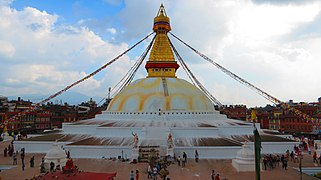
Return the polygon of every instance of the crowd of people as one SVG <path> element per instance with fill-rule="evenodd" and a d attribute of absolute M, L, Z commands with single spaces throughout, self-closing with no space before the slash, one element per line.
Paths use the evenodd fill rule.
<path fill-rule="evenodd" d="M 316 150 L 318 149 L 318 145 L 316 143 L 315 144 L 313 139 L 308 139 L 308 140 L 303 137 L 299 139 L 298 138 L 299 144 L 299 146 L 295 145 L 293 146 L 293 150 L 287 150 L 284 154 L 278 155 L 279 154 L 274 155 L 270 154 L 269 155 L 265 155 L 262 159 L 263 165 L 263 169 L 266 170 L 271 170 L 275 168 L 280 166 L 280 162 L 281 163 L 281 167 L 287 171 L 288 161 L 290 161 L 294 163 L 300 163 L 301 160 L 302 162 L 303 156 L 303 151 L 311 155 L 312 154 L 312 158 L 313 163 L 320 164 L 321 164 L 321 153 L 318 157 L 318 155 L 316 151 L 312 152 L 313 147 Z"/>
<path fill-rule="evenodd" d="M 4 153 L 3 153 L 5 158 L 8 157 L 12 157 L 13 166 L 14 165 L 18 165 L 18 161 L 19 151 L 17 150 L 15 151 L 13 144 L 14 140 L 12 140 L 8 146 L 4 148 Z M 25 169 L 25 148 L 21 148 L 20 153 L 21 163 L 22 171 L 26 170 Z M 29 162 L 30 163 L 30 167 L 33 168 L 34 166 L 34 156 L 32 156 Z"/>
<path fill-rule="evenodd" d="M 215 170 L 212 170 L 211 175 L 211 180 L 220 180 L 220 176 L 219 173 L 215 174 Z"/>
<path fill-rule="evenodd" d="M 281 166 L 286 170 L 287 170 L 287 164 L 288 160 L 282 153 L 281 158 L 279 155 L 275 155 L 269 154 L 271 155 L 265 155 L 263 158 L 263 160 L 264 170 L 268 170 L 267 169 L 271 170 L 275 168 L 280 166 L 280 162 L 281 162 Z"/>
<path fill-rule="evenodd" d="M 283 154 L 268 154 L 263 156 L 262 160 L 263 170 L 272 170 L 278 167 L 282 167 L 283 169 L 287 170 L 289 161 L 293 163 L 298 163 L 302 160 L 303 156 L 303 151 L 308 154 L 312 156 L 312 162 L 317 164 L 321 164 L 321 154 L 318 155 L 316 151 L 318 147 L 312 140 L 307 141 L 306 139 L 302 139 L 298 145 L 294 145 L 293 150 L 288 150 Z M 19 151 L 14 149 L 13 140 L 8 146 L 4 148 L 3 153 L 4 157 L 11 157 L 13 161 L 13 165 L 18 165 L 18 158 L 20 156 L 19 163 L 21 159 L 21 167 L 24 172 L 25 168 L 25 148 L 21 148 Z M 147 179 L 156 179 L 160 174 L 161 169 L 161 164 L 158 162 L 152 166 L 148 164 L 147 173 Z M 176 164 L 180 167 L 186 167 L 188 159 L 186 152 L 182 152 L 182 155 L 174 156 L 173 159 L 174 161 L 172 163 Z M 56 165 L 52 162 L 49 164 L 50 168 L 49 172 L 60 171 L 63 169 L 60 165 Z M 139 170 L 135 171 L 131 170 L 129 175 L 130 179 L 138 180 L 140 176 Z M 220 180 L 220 174 L 212 170 L 210 176 L 212 180 Z M 29 161 L 30 167 L 33 168 L 35 167 L 35 158 L 36 157 L 32 156 Z M 197 164 L 199 159 L 199 154 L 196 149 L 194 155 L 195 161 Z M 66 150 L 66 156 L 70 159 L 70 152 Z M 170 179 L 169 177 L 161 176 L 166 178 L 164 180 Z M 43 166 L 44 161 L 43 159 L 42 164 Z"/>

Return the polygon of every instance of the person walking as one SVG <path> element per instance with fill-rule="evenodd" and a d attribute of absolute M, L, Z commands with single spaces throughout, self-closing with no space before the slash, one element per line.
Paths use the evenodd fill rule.
<path fill-rule="evenodd" d="M 30 167 L 33 168 L 34 166 L 34 156 L 32 156 L 30 160 Z"/>
<path fill-rule="evenodd" d="M 317 154 L 318 153 L 314 152 L 313 157 L 313 163 L 318 163 L 317 158 Z"/>
<path fill-rule="evenodd" d="M 180 166 L 181 157 L 179 155 L 177 159 L 178 166 Z"/>
<path fill-rule="evenodd" d="M 135 175 L 134 174 L 133 170 L 131 170 L 129 175 L 129 179 L 132 180 L 134 180 Z"/>
<path fill-rule="evenodd" d="M 186 162 L 184 158 L 182 160 L 182 167 L 185 167 Z"/>
<path fill-rule="evenodd" d="M 198 152 L 199 151 L 195 150 L 195 162 L 198 162 L 199 156 Z"/>
<path fill-rule="evenodd" d="M 13 153 L 13 165 L 17 165 L 17 158 L 16 153 Z"/>
<path fill-rule="evenodd" d="M 284 159 L 284 169 L 287 170 L 287 159 Z"/>
<path fill-rule="evenodd" d="M 137 170 L 136 169 L 135 180 L 139 180 L 139 171 Z"/>
<path fill-rule="evenodd" d="M 21 159 L 23 165 L 24 163 L 25 153 L 24 148 L 23 148 L 21 152 Z"/>
<path fill-rule="evenodd" d="M 157 178 L 158 171 L 157 170 L 156 166 L 154 166 L 153 169 L 153 180 L 156 180 Z"/>
<path fill-rule="evenodd" d="M 8 148 L 8 150 L 7 150 L 10 157 L 12 156 L 11 151 L 11 145 L 9 143 Z"/>
<path fill-rule="evenodd" d="M 265 170 L 267 170 L 267 159 L 266 155 L 263 159 L 264 169 Z"/>
<path fill-rule="evenodd" d="M 278 166 L 279 168 L 280 164 L 280 156 L 278 155 L 276 155 L 276 163 Z"/>
<path fill-rule="evenodd" d="M 50 164 L 50 172 L 54 172 L 55 163 L 51 161 Z"/>
<path fill-rule="evenodd" d="M 217 175 L 216 175 L 214 180 L 220 180 L 220 177 L 218 173 Z"/>
<path fill-rule="evenodd" d="M 148 179 L 151 178 L 152 178 L 152 170 L 150 165 L 149 163 L 147 171 L 148 173 Z"/>
<path fill-rule="evenodd" d="M 294 161 L 294 152 L 292 150 L 290 154 L 291 160 L 292 161 Z"/>
<path fill-rule="evenodd" d="M 215 172 L 216 171 L 212 170 L 211 175 L 211 180 L 214 180 L 215 176 Z"/>
<path fill-rule="evenodd" d="M 183 153 L 183 157 L 185 161 L 186 164 L 187 162 L 187 155 L 184 151 Z"/>
<path fill-rule="evenodd" d="M 8 151 L 7 146 L 4 150 L 4 157 L 7 157 L 7 153 Z"/>

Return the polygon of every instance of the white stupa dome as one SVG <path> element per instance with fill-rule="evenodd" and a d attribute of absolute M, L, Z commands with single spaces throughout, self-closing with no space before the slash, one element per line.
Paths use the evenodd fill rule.
<path fill-rule="evenodd" d="M 161 77 L 149 77 L 147 78 L 139 79 L 135 81 L 126 87 L 119 93 L 116 95 L 110 103 L 107 109 L 109 111 L 132 112 L 147 112 L 170 111 L 214 111 L 214 107 L 211 101 L 206 97 L 204 93 L 195 86 L 185 80 L 177 78 Z"/>

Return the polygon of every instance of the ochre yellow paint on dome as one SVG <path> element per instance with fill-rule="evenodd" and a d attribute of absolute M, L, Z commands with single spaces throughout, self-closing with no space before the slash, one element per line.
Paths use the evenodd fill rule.
<path fill-rule="evenodd" d="M 148 89 L 147 90 L 157 86 L 161 83 L 161 79 L 154 79 L 156 80 L 149 82 L 145 80 L 147 79 L 142 79 L 142 80 L 141 84 L 131 84 L 132 86 L 132 88 L 137 88 L 135 87 L 143 88 Z M 143 83 L 143 87 L 142 86 Z"/>
<path fill-rule="evenodd" d="M 120 93 L 115 96 L 108 107 L 108 110 L 122 112 L 132 112 L 136 111 L 141 112 L 156 112 L 160 109 L 163 111 L 179 110 L 198 111 L 210 111 L 214 108 L 210 100 L 196 87 L 184 80 L 177 78 L 164 78 L 157 77 L 153 78 L 145 78 L 137 80 L 123 89 Z M 163 81 L 167 82 L 167 89 L 168 93 L 166 96 Z"/>

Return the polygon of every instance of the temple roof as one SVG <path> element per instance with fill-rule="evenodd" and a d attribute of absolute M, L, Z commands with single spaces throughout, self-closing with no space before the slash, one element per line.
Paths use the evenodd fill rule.
<path fill-rule="evenodd" d="M 175 60 L 172 49 L 171 50 L 169 39 L 168 41 L 167 33 L 171 30 L 169 17 L 167 17 L 163 4 L 161 4 L 160 8 L 157 15 L 154 19 L 154 23 L 153 30 L 156 34 L 156 38 L 154 43 L 150 54 L 149 61 L 173 61 Z"/>
<path fill-rule="evenodd" d="M 154 19 L 154 20 L 153 30 L 156 34 L 155 40 L 153 44 L 149 59 L 145 67 L 147 69 L 148 73 L 148 77 L 175 77 L 175 73 L 179 66 L 176 62 L 174 56 L 167 34 L 171 29 L 170 25 L 170 21 L 169 17 L 167 17 L 164 6 L 162 5 L 161 5 L 157 15 Z M 159 73 L 162 72 L 164 73 Z"/>

